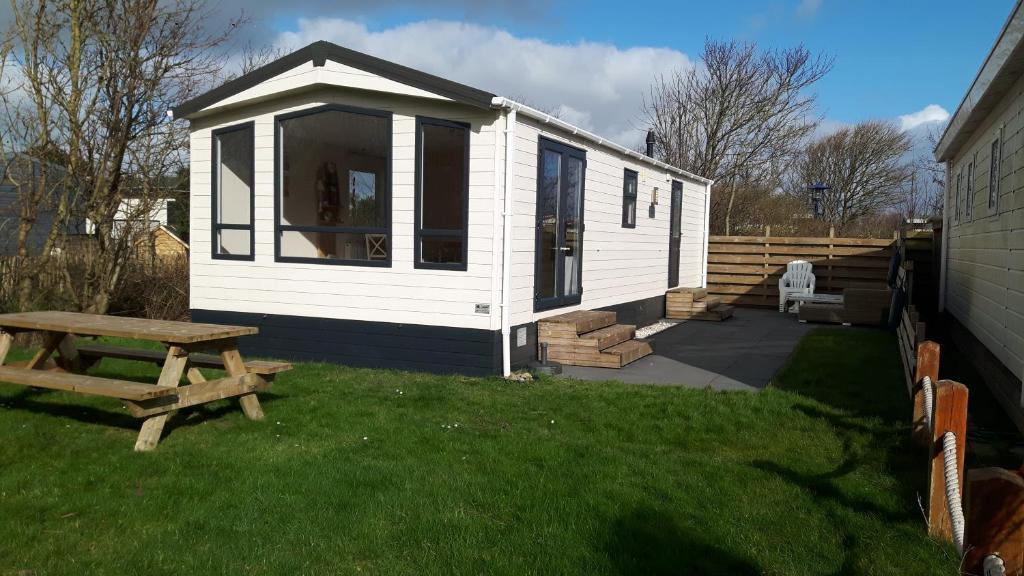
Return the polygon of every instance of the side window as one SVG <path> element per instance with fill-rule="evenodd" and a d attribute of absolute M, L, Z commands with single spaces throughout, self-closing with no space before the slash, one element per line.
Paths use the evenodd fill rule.
<path fill-rule="evenodd" d="M 416 138 L 415 227 L 415 268 L 463 270 L 467 269 L 469 164 L 470 127 L 465 124 L 428 118 L 418 117 Z"/>
<path fill-rule="evenodd" d="M 989 214 L 994 214 L 998 212 L 998 201 L 1001 176 L 1001 138 L 1002 130 L 1000 130 L 1000 136 L 993 141 L 991 147 L 990 170 L 990 180 L 987 206 Z"/>
<path fill-rule="evenodd" d="M 961 194 L 963 179 L 963 174 L 962 169 L 957 172 L 955 184 L 954 198 L 952 199 L 953 213 L 953 219 L 955 224 L 959 224 L 961 219 L 961 211 L 962 207 L 961 200 Z"/>
<path fill-rule="evenodd" d="M 623 193 L 622 228 L 636 228 L 636 222 L 638 175 L 636 171 L 625 169 L 624 174 Z"/>
<path fill-rule="evenodd" d="M 967 170 L 965 196 L 964 219 L 969 222 L 972 218 L 974 200 L 973 193 L 974 189 L 973 186 L 975 174 L 976 156 L 975 152 L 974 159 L 967 165 Z"/>
<path fill-rule="evenodd" d="M 212 258 L 223 259 L 252 260 L 254 255 L 253 212 L 254 186 L 254 128 L 252 123 L 215 130 L 212 136 L 212 220 L 211 224 L 212 240 Z"/>

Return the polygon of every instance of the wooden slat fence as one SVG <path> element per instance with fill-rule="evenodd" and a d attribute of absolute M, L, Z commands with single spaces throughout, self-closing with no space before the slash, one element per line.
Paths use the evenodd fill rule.
<path fill-rule="evenodd" d="M 708 293 L 718 297 L 722 302 L 744 306 L 778 307 L 778 283 L 788 263 L 794 260 L 805 260 L 813 263 L 816 279 L 816 293 L 841 293 L 844 288 L 885 287 L 895 240 L 880 239 L 822 237 L 772 237 L 767 229 L 765 236 L 710 236 L 708 252 Z"/>

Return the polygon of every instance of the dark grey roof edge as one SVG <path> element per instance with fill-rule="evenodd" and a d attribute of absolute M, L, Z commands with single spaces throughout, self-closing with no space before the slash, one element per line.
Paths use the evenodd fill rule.
<path fill-rule="evenodd" d="M 314 65 L 322 66 L 328 59 L 408 85 L 450 98 L 455 101 L 481 108 L 490 108 L 494 94 L 427 73 L 346 48 L 326 41 L 317 41 L 174 107 L 172 111 L 174 118 L 185 118 L 217 102 L 243 91 L 308 61 L 313 61 Z"/>

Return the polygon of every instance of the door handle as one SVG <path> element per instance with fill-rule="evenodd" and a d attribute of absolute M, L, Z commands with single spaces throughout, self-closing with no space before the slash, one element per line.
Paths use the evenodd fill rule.
<path fill-rule="evenodd" d="M 554 247 L 556 248 L 552 248 L 552 250 L 566 251 L 570 251 L 573 250 L 569 247 Z"/>

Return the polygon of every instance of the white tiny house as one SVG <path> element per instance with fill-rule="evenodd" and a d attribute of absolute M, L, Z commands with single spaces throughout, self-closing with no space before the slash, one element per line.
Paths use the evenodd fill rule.
<path fill-rule="evenodd" d="M 417 370 L 482 374 L 505 373 L 536 358 L 536 320 L 572 310 L 615 310 L 626 323 L 647 324 L 663 316 L 665 290 L 677 286 L 700 287 L 705 284 L 710 181 L 626 148 L 506 98 L 324 42 L 317 42 L 174 108 L 173 115 L 191 122 L 191 307 L 194 321 L 255 325 L 261 328 L 249 351 L 276 357 Z"/>

